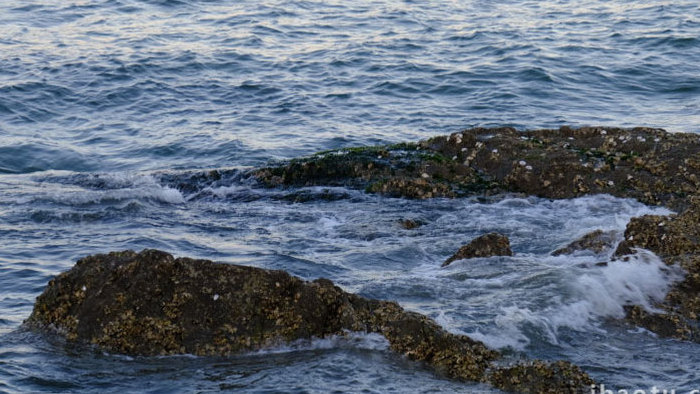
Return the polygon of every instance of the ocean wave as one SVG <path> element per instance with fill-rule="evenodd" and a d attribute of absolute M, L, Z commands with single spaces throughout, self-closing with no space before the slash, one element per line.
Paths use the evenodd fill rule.
<path fill-rule="evenodd" d="M 603 325 L 610 319 L 622 320 L 625 315 L 625 306 L 639 305 L 651 312 L 657 311 L 655 303 L 662 301 L 672 284 L 682 279 L 685 273 L 678 267 L 669 267 L 651 252 L 641 250 L 627 261 L 615 260 L 599 266 L 588 264 L 578 267 L 571 266 L 570 261 L 575 259 L 569 256 L 562 258 L 547 258 L 548 264 L 558 264 L 564 272 L 550 276 L 550 280 L 558 277 L 556 286 L 550 288 L 543 294 L 533 295 L 531 300 L 520 303 L 500 306 L 500 311 L 495 318 L 493 328 L 475 330 L 470 335 L 492 346 L 499 348 L 509 347 L 519 350 L 525 350 L 535 336 L 555 345 L 560 343 L 560 330 L 567 329 L 607 333 Z"/>

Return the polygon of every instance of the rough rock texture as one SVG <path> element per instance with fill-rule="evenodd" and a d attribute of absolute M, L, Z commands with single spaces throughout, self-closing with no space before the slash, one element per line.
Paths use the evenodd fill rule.
<path fill-rule="evenodd" d="M 576 251 L 589 250 L 597 254 L 603 253 L 612 249 L 617 239 L 617 231 L 609 231 L 595 230 L 572 242 L 565 247 L 555 250 L 551 255 L 556 256 L 567 254 L 571 254 Z"/>
<path fill-rule="evenodd" d="M 626 307 L 626 316 L 628 321 L 636 325 L 655 333 L 663 338 L 672 338 L 690 341 L 700 342 L 700 330 L 695 326 L 689 323 L 687 319 L 677 313 L 672 311 L 663 313 L 650 313 L 640 306 L 635 305 Z"/>
<path fill-rule="evenodd" d="M 442 265 L 444 267 L 457 260 L 474 258 L 479 257 L 504 256 L 512 256 L 513 253 L 510 247 L 509 239 L 504 235 L 496 233 L 489 233 L 473 239 L 470 243 L 462 247 L 453 255 L 446 260 Z"/>
<path fill-rule="evenodd" d="M 421 220 L 407 219 L 401 219 L 397 222 L 401 227 L 407 230 L 411 230 L 419 227 L 423 225 L 424 224 Z"/>
<path fill-rule="evenodd" d="M 527 392 L 581 391 L 592 382 L 588 375 L 567 362 L 547 363 L 536 361 L 532 364 L 504 368 L 493 364 L 501 355 L 467 336 L 448 333 L 426 316 L 404 310 L 396 303 L 368 299 L 345 292 L 326 279 L 307 282 L 283 272 L 183 258 L 177 258 L 158 250 L 146 250 L 138 254 L 128 251 L 92 256 L 79 260 L 73 268 L 51 280 L 43 294 L 38 297 L 33 313 L 24 324 L 31 329 L 58 332 L 71 341 L 92 344 L 105 351 L 136 355 L 156 355 L 189 353 L 201 355 L 225 355 L 252 350 L 298 339 L 343 334 L 346 330 L 382 333 L 387 339 L 392 349 L 413 359 L 425 362 L 440 374 L 453 379 L 494 383 L 498 387 Z M 511 376 L 538 377 L 515 380 Z M 520 367 L 524 372 L 510 372 Z"/>
<path fill-rule="evenodd" d="M 411 144 L 382 147 L 357 148 L 322 153 L 285 164 L 253 171 L 251 175 L 267 186 L 340 185 L 363 188 L 369 192 L 411 198 L 453 197 L 502 193 L 517 193 L 559 199 L 602 193 L 627 198 L 633 198 L 650 205 L 663 205 L 681 214 L 669 217 L 649 216 L 633 219 L 626 231 L 626 239 L 615 252 L 619 256 L 629 253 L 634 246 L 649 249 L 661 256 L 669 264 L 679 263 L 688 273 L 687 278 L 673 288 L 663 306 L 672 320 L 679 316 L 683 318 L 681 325 L 698 326 L 700 314 L 700 273 L 698 200 L 700 196 L 700 134 L 668 133 L 660 129 L 642 128 L 625 129 L 602 127 L 585 127 L 576 129 L 563 127 L 557 130 L 537 130 L 520 132 L 511 128 L 476 128 Z M 629 320 L 639 323 L 646 320 L 630 315 Z"/>
<path fill-rule="evenodd" d="M 431 139 L 415 144 L 404 144 L 382 147 L 357 148 L 321 153 L 308 158 L 297 159 L 283 165 L 255 170 L 252 175 L 268 186 L 342 185 L 363 188 L 370 192 L 413 198 L 447 197 L 514 192 L 550 198 L 570 198 L 589 194 L 604 193 L 637 199 L 648 204 L 663 204 L 675 209 L 684 209 L 687 195 L 696 194 L 700 183 L 700 137 L 696 134 L 668 133 L 659 129 L 640 128 L 628 129 L 593 127 L 574 129 L 563 127 L 558 130 L 540 130 L 521 132 L 511 128 L 473 129 Z"/>
<path fill-rule="evenodd" d="M 660 335 L 699 342 L 698 318 L 700 314 L 700 196 L 695 196 L 688 199 L 688 208 L 680 214 L 665 216 L 647 215 L 632 219 L 626 228 L 624 241 L 620 243 L 615 253 L 620 257 L 632 253 L 634 248 L 642 248 L 650 250 L 659 256 L 668 265 L 679 264 L 687 273 L 684 279 L 673 287 L 668 294 L 662 307 L 666 312 L 662 314 L 643 313 L 637 309 L 628 310 L 628 319 Z M 674 328 L 670 329 L 671 324 Z"/>
<path fill-rule="evenodd" d="M 549 364 L 538 361 L 534 361 L 506 368 L 502 368 L 495 371 L 490 375 L 490 382 L 496 387 L 502 390 L 511 392 L 532 393 L 587 393 L 590 386 L 594 382 L 581 378 L 582 371 L 577 367 L 567 362 L 561 361 Z M 582 390 L 582 386 L 586 386 L 586 389 Z"/>

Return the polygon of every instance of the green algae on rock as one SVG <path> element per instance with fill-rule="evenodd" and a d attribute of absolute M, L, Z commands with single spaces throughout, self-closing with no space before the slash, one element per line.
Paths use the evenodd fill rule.
<path fill-rule="evenodd" d="M 679 327 L 698 327 L 700 314 L 700 222 L 698 204 L 700 197 L 700 135 L 687 133 L 669 133 L 661 129 L 643 128 L 582 127 L 578 129 L 563 127 L 557 130 L 518 131 L 511 128 L 477 128 L 432 138 L 418 143 L 335 151 L 293 161 L 289 163 L 257 170 L 250 173 L 266 186 L 339 185 L 362 188 L 369 192 L 409 198 L 454 197 L 503 193 L 517 193 L 547 198 L 560 199 L 596 194 L 607 194 L 624 198 L 632 198 L 649 205 L 662 205 L 680 213 L 676 216 L 648 216 L 633 219 L 626 230 L 625 239 L 615 252 L 618 256 L 629 253 L 633 247 L 647 248 L 657 254 L 668 264 L 680 264 L 688 273 L 685 279 L 673 287 L 662 307 L 668 312 L 666 322 L 679 321 Z M 639 324 L 650 321 L 650 315 L 628 315 L 628 320 Z M 579 244 L 554 253 L 567 253 Z M 687 335 L 675 336 L 687 340 Z M 649 327 L 665 326 L 645 324 Z"/>
<path fill-rule="evenodd" d="M 524 364 L 523 369 L 530 371 L 529 365 L 537 365 L 538 381 L 523 380 L 517 385 L 501 383 L 508 372 L 498 372 L 505 367 L 509 371 L 517 366 L 502 367 L 494 363 L 502 357 L 499 353 L 464 335 L 450 334 L 426 316 L 405 310 L 395 303 L 364 298 L 344 291 L 325 278 L 307 282 L 285 272 L 184 258 L 175 258 L 167 253 L 155 250 L 145 250 L 140 253 L 129 251 L 90 256 L 79 260 L 73 268 L 51 280 L 45 291 L 37 299 L 33 312 L 24 325 L 30 329 L 55 332 L 74 342 L 90 344 L 102 350 L 132 355 L 170 355 L 174 354 L 227 355 L 259 349 L 299 339 L 342 335 L 349 330 L 380 333 L 388 340 L 391 349 L 412 359 L 424 362 L 444 377 L 466 381 L 493 382 L 499 387 L 524 391 L 538 391 L 543 387 L 552 392 L 575 388 L 579 391 L 592 382 L 590 377 L 574 366 L 560 362 L 551 364 L 539 361 Z"/>
<path fill-rule="evenodd" d="M 640 128 L 628 129 L 593 127 L 574 129 L 563 127 L 558 130 L 540 130 L 520 132 L 511 128 L 478 128 L 429 139 L 419 143 L 326 152 L 280 165 L 255 170 L 251 173 L 266 186 L 345 185 L 392 196 L 413 198 L 451 197 L 508 192 L 560 199 L 600 193 L 605 193 L 620 197 L 633 198 L 648 204 L 665 205 L 674 208 L 683 208 L 687 196 L 696 193 L 700 184 L 700 138 L 697 134 L 668 133 L 660 129 Z"/>
<path fill-rule="evenodd" d="M 513 253 L 510 247 L 510 241 L 506 236 L 496 233 L 489 233 L 478 237 L 469 242 L 467 245 L 463 246 L 454 254 L 445 261 L 442 265 L 444 267 L 457 260 L 481 257 L 504 256 L 512 256 Z"/>

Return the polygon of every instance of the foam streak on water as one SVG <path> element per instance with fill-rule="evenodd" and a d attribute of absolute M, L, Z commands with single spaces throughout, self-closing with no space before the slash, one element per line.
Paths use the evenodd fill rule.
<path fill-rule="evenodd" d="M 186 357 L 154 359 L 95 354 L 17 330 L 49 279 L 86 255 L 124 249 L 160 248 L 175 254 L 285 270 L 307 279 L 328 277 L 350 292 L 398 301 L 406 308 L 428 314 L 452 332 L 467 333 L 515 356 L 572 360 L 610 386 L 700 388 L 697 351 L 693 345 L 660 339 L 616 321 L 625 305 L 635 303 L 650 307 L 682 273 L 663 266 L 656 257 L 641 250 L 633 261 L 596 266 L 611 256 L 586 253 L 555 257 L 549 253 L 594 229 L 622 231 L 631 217 L 668 211 L 604 195 L 564 201 L 509 197 L 486 201 L 473 199 L 417 201 L 383 198 L 341 188 L 306 188 L 299 190 L 264 190 L 245 180 L 239 169 L 326 149 L 419 139 L 474 126 L 558 127 L 563 124 L 662 127 L 674 131 L 700 132 L 700 7 L 696 1 L 513 1 L 497 3 L 478 0 L 425 2 L 382 0 L 361 2 L 317 1 L 82 0 L 70 1 L 8 0 L 0 6 L 0 391 L 188 390 L 404 392 L 407 386 L 421 392 L 490 390 L 483 386 L 443 381 L 420 366 L 392 354 L 373 336 L 327 339 L 224 360 Z M 471 238 L 493 230 L 509 235 L 516 256 L 459 262 L 441 270 L 440 263 Z M 219 169 L 223 178 L 210 182 L 190 169 Z M 396 223 L 405 217 L 427 223 L 409 232 Z"/>

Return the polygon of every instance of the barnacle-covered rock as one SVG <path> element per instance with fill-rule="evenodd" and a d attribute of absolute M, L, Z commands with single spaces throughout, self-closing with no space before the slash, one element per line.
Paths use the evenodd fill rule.
<path fill-rule="evenodd" d="M 173 257 L 163 251 L 145 250 L 140 253 L 129 251 L 90 256 L 79 260 L 73 268 L 51 280 L 45 291 L 37 299 L 33 312 L 24 325 L 30 329 L 55 332 L 74 342 L 90 344 L 105 351 L 134 355 L 196 354 L 201 355 L 227 355 L 259 349 L 299 339 L 342 335 L 349 330 L 380 333 L 388 340 L 391 349 L 411 359 L 424 362 L 441 375 L 458 380 L 488 382 L 490 373 L 499 369 L 493 364 L 502 355 L 465 335 L 450 334 L 427 316 L 405 310 L 396 303 L 364 298 L 344 291 L 325 278 L 307 282 L 281 271 Z M 548 371 L 534 387 L 561 387 L 560 378 L 556 377 L 559 366 L 538 361 L 539 368 Z"/>
<path fill-rule="evenodd" d="M 684 279 L 674 285 L 667 295 L 664 303 L 659 306 L 667 312 L 651 314 L 637 307 L 628 311 L 628 320 L 660 335 L 685 340 L 692 340 L 700 342 L 700 335 L 698 335 L 698 319 L 700 315 L 700 196 L 694 196 L 688 199 L 688 207 L 682 213 L 665 216 L 659 215 L 647 215 L 632 219 L 625 230 L 625 238 L 614 253 L 621 258 L 639 248 L 650 250 L 660 257 L 668 265 L 679 264 L 686 272 Z"/>
<path fill-rule="evenodd" d="M 489 233 L 474 239 L 466 245 L 461 247 L 458 251 L 446 260 L 442 265 L 444 267 L 457 260 L 481 257 L 504 256 L 512 256 L 513 254 L 508 237 L 497 233 Z"/>
<path fill-rule="evenodd" d="M 587 393 L 594 382 L 589 376 L 578 367 L 566 361 L 560 361 L 553 363 L 547 363 L 540 361 L 531 361 L 508 367 L 503 367 L 495 370 L 489 376 L 490 383 L 502 390 L 510 392 L 533 393 Z"/>
<path fill-rule="evenodd" d="M 614 246 L 618 233 L 615 231 L 609 231 L 595 230 L 570 243 L 565 247 L 555 250 L 551 255 L 556 256 L 567 254 L 571 254 L 577 251 L 587 250 L 599 254 L 611 250 Z"/>
<path fill-rule="evenodd" d="M 688 273 L 685 279 L 673 287 L 661 307 L 697 326 L 700 313 L 700 201 L 700 135 L 689 133 L 669 133 L 664 130 L 640 127 L 629 129 L 602 127 L 562 128 L 518 132 L 511 128 L 475 128 L 410 144 L 381 147 L 357 148 L 328 152 L 278 165 L 252 171 L 250 175 L 267 186 L 338 185 L 362 188 L 369 192 L 411 198 L 454 197 L 514 193 L 559 199 L 595 194 L 608 194 L 624 198 L 632 198 L 650 205 L 662 205 L 676 211 L 679 215 L 661 216 L 648 216 L 632 219 L 615 254 L 619 257 L 633 252 L 634 247 L 649 249 L 658 255 L 668 264 L 680 264 Z M 603 252 L 613 234 L 594 233 L 554 253 L 558 255 L 585 248 Z M 461 256 L 448 259 L 447 264 Z"/>
<path fill-rule="evenodd" d="M 407 143 L 388 146 L 344 149 L 325 152 L 279 165 L 255 170 L 250 173 L 267 186 L 341 185 L 362 188 L 370 192 L 410 198 L 452 197 L 508 192 L 560 199 L 600 193 L 635 199 L 651 205 L 665 205 L 675 209 L 684 209 L 688 195 L 697 194 L 700 184 L 700 139 L 697 134 L 668 133 L 660 129 L 642 128 L 627 129 L 596 127 L 571 128 L 563 127 L 557 130 L 518 131 L 511 128 L 476 128 L 433 138 L 414 144 Z"/>

